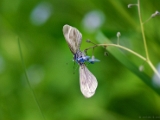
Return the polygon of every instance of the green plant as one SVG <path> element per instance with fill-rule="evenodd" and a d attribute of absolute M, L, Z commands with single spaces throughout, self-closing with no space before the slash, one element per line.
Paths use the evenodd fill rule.
<path fill-rule="evenodd" d="M 126 58 L 126 56 L 122 55 L 118 50 L 114 50 L 109 47 L 113 47 L 120 48 L 136 56 L 142 60 L 149 65 L 149 66 L 154 72 L 158 77 L 160 80 L 160 74 L 153 64 L 149 56 L 148 49 L 147 45 L 146 40 L 144 29 L 144 24 L 146 23 L 152 18 L 157 17 L 155 16 L 160 15 L 160 13 L 157 11 L 150 16 L 147 20 L 143 22 L 142 20 L 140 6 L 140 0 L 137 0 L 137 4 L 129 4 L 128 7 L 129 8 L 133 7 L 131 6 L 136 6 L 138 10 L 138 13 L 140 25 L 142 36 L 144 49 L 145 51 L 145 57 L 134 51 L 126 47 L 119 44 L 119 42 L 120 32 L 117 33 L 117 44 L 113 44 L 102 32 L 98 32 L 97 36 L 97 40 L 102 43 L 105 42 L 107 42 L 107 44 L 98 44 L 85 49 L 84 51 L 86 51 L 90 49 L 93 49 L 100 46 L 104 47 L 110 52 L 122 63 L 133 72 L 138 76 L 148 85 L 153 89 L 159 94 L 160 94 L 160 90 L 159 89 L 154 87 L 152 84 L 151 78 L 147 75 L 146 74 L 141 72 L 142 71 L 138 71 L 137 66 L 135 65 Z M 91 41 L 86 41 L 89 42 Z"/>

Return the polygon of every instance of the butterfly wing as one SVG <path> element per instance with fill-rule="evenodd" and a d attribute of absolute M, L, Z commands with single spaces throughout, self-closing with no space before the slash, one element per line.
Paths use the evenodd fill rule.
<path fill-rule="evenodd" d="M 63 28 L 63 33 L 67 43 L 68 43 L 70 49 L 73 54 L 77 54 L 75 53 L 79 50 L 81 42 L 82 36 L 82 34 L 75 28 L 68 25 L 64 25 Z"/>
<path fill-rule="evenodd" d="M 85 97 L 89 98 L 89 97 L 93 96 L 98 85 L 97 79 L 95 77 L 88 69 L 84 64 L 82 65 L 81 65 L 79 69 L 80 73 L 80 87 L 81 91 Z"/>

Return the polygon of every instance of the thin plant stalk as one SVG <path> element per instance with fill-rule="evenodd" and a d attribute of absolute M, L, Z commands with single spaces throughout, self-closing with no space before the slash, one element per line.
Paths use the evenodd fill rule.
<path fill-rule="evenodd" d="M 138 12 L 139 18 L 141 29 L 143 40 L 145 50 L 146 56 L 146 61 L 151 68 L 154 72 L 155 74 L 156 72 L 156 74 L 160 79 L 160 74 L 159 73 L 150 60 L 148 50 L 145 36 L 144 28 L 143 24 L 144 25 L 142 21 L 140 9 L 140 0 L 138 0 Z"/>
<path fill-rule="evenodd" d="M 142 34 L 144 46 L 145 50 L 146 56 L 147 61 L 149 61 L 149 57 L 147 45 L 145 36 L 143 24 L 141 16 L 140 7 L 140 0 L 138 0 L 138 12 L 140 24 Z"/>
<path fill-rule="evenodd" d="M 19 38 L 18 39 L 18 44 L 20 55 L 20 59 L 21 57 L 22 64 L 24 71 L 25 76 L 30 89 L 32 93 L 33 97 L 35 101 L 42 116 L 43 120 L 45 120 L 45 118 L 41 108 L 38 101 L 34 91 L 30 83 L 27 73 L 26 68 L 23 57 L 22 52 L 22 51 Z"/>

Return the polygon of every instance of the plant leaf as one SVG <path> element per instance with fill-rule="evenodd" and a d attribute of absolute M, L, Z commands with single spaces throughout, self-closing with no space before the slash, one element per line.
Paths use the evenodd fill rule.
<path fill-rule="evenodd" d="M 139 71 L 139 67 L 138 67 L 132 62 L 127 58 L 127 56 L 120 51 L 119 48 L 111 47 L 107 47 L 107 51 L 108 51 L 121 63 L 128 69 L 132 72 L 137 76 L 152 89 L 157 93 L 160 95 L 160 89 L 153 86 L 152 79 L 151 77 L 146 74 L 147 73 L 141 72 Z M 96 38 L 97 41 L 102 44 L 103 43 L 108 43 L 108 44 L 112 43 L 102 32 L 98 32 Z M 137 59 L 139 59 L 138 57 Z"/>

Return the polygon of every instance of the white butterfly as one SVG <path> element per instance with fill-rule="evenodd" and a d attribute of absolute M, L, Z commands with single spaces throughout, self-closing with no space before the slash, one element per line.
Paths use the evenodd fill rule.
<path fill-rule="evenodd" d="M 82 38 L 82 34 L 75 28 L 68 25 L 64 25 L 63 28 L 63 33 L 67 43 L 68 43 L 68 45 L 70 49 L 74 56 L 74 60 L 80 65 L 79 69 L 80 81 L 80 88 L 83 95 L 88 98 L 94 95 L 96 89 L 98 85 L 97 79 L 96 78 L 87 68 L 84 63 L 87 61 L 89 61 L 89 56 L 85 56 L 85 54 L 80 51 L 80 47 Z"/>

